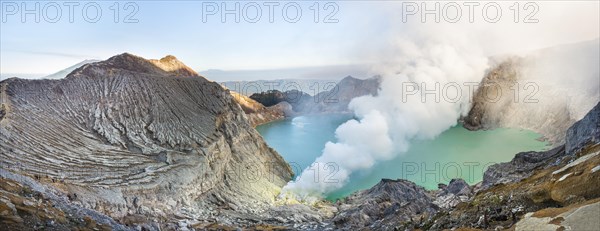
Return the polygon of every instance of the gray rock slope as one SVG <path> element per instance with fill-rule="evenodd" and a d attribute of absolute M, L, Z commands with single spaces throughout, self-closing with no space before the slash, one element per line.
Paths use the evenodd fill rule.
<path fill-rule="evenodd" d="M 600 143 L 600 102 L 581 120 L 577 122 L 571 127 L 567 131 L 567 135 L 565 146 L 567 154 L 573 154 L 581 150 L 590 144 L 596 143 Z"/>
<path fill-rule="evenodd" d="M 291 179 L 292 173 L 288 165 L 274 150 L 270 148 L 250 125 L 241 109 L 228 92 L 218 84 L 207 80 L 171 56 L 158 60 L 148 60 L 125 53 L 100 62 L 83 65 L 61 80 L 27 80 L 12 78 L 0 82 L 0 168 L 19 174 L 47 179 L 47 184 L 67 194 L 84 207 L 94 209 L 115 218 L 136 214 L 164 217 L 185 206 L 199 206 L 205 209 L 212 206 L 233 206 L 250 209 L 272 204 L 279 188 Z"/>
<path fill-rule="evenodd" d="M 314 96 L 314 99 L 311 104 L 305 106 L 305 110 L 310 113 L 331 112 L 350 112 L 348 106 L 352 99 L 366 95 L 376 95 L 381 82 L 381 77 L 377 76 L 363 80 L 348 76 L 343 79 L 333 88 L 328 91 L 322 92 Z"/>
<path fill-rule="evenodd" d="M 336 227 L 340 229 L 352 230 L 361 229 L 392 229 L 400 221 L 417 221 L 423 217 L 426 217 L 436 213 L 439 207 L 433 203 L 435 197 L 428 193 L 424 188 L 406 180 L 400 180 L 382 179 L 378 184 L 369 189 L 355 193 L 341 201 L 338 207 L 339 213 L 332 220 Z"/>

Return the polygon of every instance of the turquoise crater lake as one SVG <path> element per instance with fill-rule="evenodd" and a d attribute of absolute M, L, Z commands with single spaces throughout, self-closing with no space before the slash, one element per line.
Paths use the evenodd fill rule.
<path fill-rule="evenodd" d="M 333 200 L 344 197 L 358 190 L 370 188 L 384 178 L 396 179 L 400 178 L 412 181 L 428 189 L 436 189 L 439 182 L 447 184 L 452 178 L 464 178 L 469 184 L 474 184 L 482 180 L 483 172 L 487 166 L 496 163 L 510 161 L 518 152 L 548 150 L 548 142 L 539 141 L 540 135 L 534 132 L 525 130 L 502 128 L 484 131 L 470 131 L 458 125 L 444 132 L 434 140 L 422 141 L 413 141 L 408 152 L 400 154 L 391 160 L 379 163 L 368 171 L 354 173 L 344 187 L 329 195 L 328 199 Z M 279 152 L 290 164 L 297 176 L 307 167 L 311 165 L 316 158 L 320 156 L 326 142 L 335 140 L 335 129 L 341 124 L 354 117 L 348 114 L 326 114 L 295 117 L 262 125 L 256 128 L 270 146 Z"/>

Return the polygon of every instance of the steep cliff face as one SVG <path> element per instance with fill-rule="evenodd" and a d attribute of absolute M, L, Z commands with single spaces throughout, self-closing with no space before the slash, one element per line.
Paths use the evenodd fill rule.
<path fill-rule="evenodd" d="M 505 94 L 510 92 L 511 88 L 518 80 L 520 59 L 516 57 L 512 57 L 503 62 L 496 65 L 495 67 L 488 71 L 479 86 L 478 89 L 473 97 L 472 105 L 467 117 L 463 119 L 464 125 L 467 129 L 474 130 L 490 128 L 500 126 L 502 117 L 498 116 L 503 111 L 492 111 L 497 108 L 502 109 L 509 106 L 512 99 L 510 94 Z"/>
<path fill-rule="evenodd" d="M 8 79 L 0 82 L 0 103 L 2 108 L 0 125 L 0 167 L 14 173 L 45 179 L 44 183 L 72 197 L 81 206 L 97 210 L 117 219 L 136 214 L 164 217 L 184 207 L 207 206 L 202 208 L 229 206 L 237 208 L 241 211 L 272 204 L 279 188 L 291 179 L 292 172 L 288 165 L 274 150 L 267 146 L 261 137 L 250 125 L 237 103 L 219 84 L 208 81 L 170 55 L 160 60 L 148 60 L 129 54 L 122 54 L 104 61 L 83 65 L 61 80 L 34 80 Z"/>
<path fill-rule="evenodd" d="M 588 145 L 593 144 L 600 143 L 600 103 L 598 103 L 583 119 L 577 122 L 571 127 L 567 131 L 567 137 L 565 145 L 566 153 L 571 155 L 580 151 L 587 147 Z"/>
<path fill-rule="evenodd" d="M 256 101 L 246 96 L 230 90 L 230 93 L 234 99 L 241 107 L 250 123 L 254 127 L 263 124 L 278 120 L 284 119 L 288 113 L 292 110 L 290 104 L 283 102 L 273 105 L 267 107 Z"/>
<path fill-rule="evenodd" d="M 492 66 L 480 84 L 473 98 L 472 108 L 464 119 L 464 126 L 469 129 L 484 129 L 500 127 L 509 127 L 529 129 L 541 133 L 550 141 L 556 145 L 564 144 L 566 131 L 575 121 L 579 120 L 600 101 L 600 55 L 600 44 L 598 40 L 558 46 L 532 52 L 524 57 L 495 57 Z"/>
<path fill-rule="evenodd" d="M 568 103 L 562 99 L 558 99 L 553 103 L 548 103 L 548 96 L 541 96 L 556 91 L 548 87 L 541 87 L 540 83 L 527 80 L 523 73 L 524 59 L 517 57 L 511 57 L 495 65 L 485 76 L 474 95 L 472 107 L 467 115 L 463 120 L 464 127 L 471 130 L 490 129 L 501 127 L 509 127 L 529 129 L 541 133 L 552 143 L 557 144 L 564 142 L 566 130 L 579 118 L 570 112 Z"/>

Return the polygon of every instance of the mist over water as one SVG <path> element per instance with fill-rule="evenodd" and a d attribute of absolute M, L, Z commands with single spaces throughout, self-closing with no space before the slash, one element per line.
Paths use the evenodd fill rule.
<path fill-rule="evenodd" d="M 428 189 L 436 189 L 439 182 L 447 184 L 452 178 L 462 178 L 472 185 L 481 181 L 485 168 L 491 164 L 508 161 L 512 159 L 516 153 L 524 151 L 540 151 L 549 148 L 548 143 L 537 140 L 542 135 L 526 130 L 501 128 L 487 131 L 469 131 L 458 125 L 444 132 L 434 140 L 413 141 L 411 147 L 405 154 L 397 156 L 390 160 L 378 163 L 371 169 L 350 174 L 348 184 L 324 196 L 330 200 L 335 200 L 346 196 L 358 190 L 370 188 L 383 178 L 398 179 L 408 179 Z M 259 126 L 257 128 L 268 144 L 279 152 L 291 166 L 297 176 L 306 168 L 317 170 L 316 166 L 311 166 L 316 158 L 321 154 L 325 143 L 335 141 L 335 129 L 353 116 L 349 114 L 328 114 L 296 117 Z M 329 176 L 329 180 L 336 179 L 337 172 L 333 170 L 323 171 L 319 173 Z"/>
<path fill-rule="evenodd" d="M 378 183 L 382 178 L 397 179 L 407 179 L 429 190 L 438 189 L 438 183 L 448 184 L 451 179 L 461 178 L 470 184 L 475 184 L 483 180 L 483 174 L 489 165 L 510 161 L 517 153 L 525 151 L 538 151 L 547 150 L 549 147 L 547 142 L 539 141 L 541 135 L 527 130 L 501 128 L 484 131 L 470 131 L 464 128 L 460 124 L 445 131 L 433 140 L 422 140 L 412 142 L 410 148 L 407 152 L 388 161 L 382 161 L 369 170 L 352 174 L 350 182 L 343 187 L 327 195 L 327 199 L 334 200 L 347 196 L 356 191 L 367 189 Z"/>
<path fill-rule="evenodd" d="M 412 139 L 423 140 L 432 139 L 457 123 L 457 119 L 469 109 L 469 97 L 459 97 L 457 101 L 437 100 L 435 96 L 428 99 L 424 88 L 411 89 L 414 97 L 406 98 L 400 96 L 408 92 L 403 83 L 412 82 L 420 83 L 433 87 L 437 84 L 473 82 L 479 82 L 487 65 L 487 60 L 480 50 L 472 47 L 466 40 L 446 41 L 431 40 L 426 38 L 417 43 L 407 40 L 399 40 L 395 45 L 398 53 L 390 59 L 390 64 L 378 67 L 383 78 L 380 91 L 377 96 L 365 96 L 354 99 L 349 105 L 358 119 L 350 120 L 336 128 L 336 142 L 327 142 L 322 153 L 314 162 L 319 166 L 323 166 L 323 170 L 330 170 L 328 163 L 336 163 L 336 179 L 329 179 L 326 174 L 317 174 L 309 168 L 305 169 L 299 178 L 284 187 L 284 194 L 289 192 L 301 198 L 321 197 L 341 188 L 346 184 L 353 173 L 370 169 L 379 162 L 389 160 L 408 150 Z M 471 95 L 467 88 L 457 90 L 458 95 Z"/>
<path fill-rule="evenodd" d="M 318 174 L 311 168 L 304 169 L 298 178 L 285 186 L 282 191 L 282 197 L 292 196 L 301 199 L 322 198 L 343 188 L 353 176 L 371 171 L 380 164 L 403 156 L 417 142 L 433 140 L 445 131 L 457 125 L 457 120 L 470 109 L 471 97 L 474 90 L 465 86 L 480 83 L 490 65 L 489 57 L 498 54 L 513 54 L 515 50 L 522 49 L 524 44 L 531 44 L 544 39 L 539 33 L 553 34 L 558 29 L 545 22 L 535 25 L 520 25 L 510 22 L 496 24 L 476 23 L 417 23 L 400 24 L 391 28 L 385 49 L 370 52 L 366 51 L 374 61 L 372 73 L 382 76 L 382 84 L 377 96 L 365 96 L 354 99 L 349 106 L 356 118 L 342 124 L 335 130 L 335 140 L 326 143 L 320 156 L 315 159 L 314 164 L 321 167 L 321 171 L 328 171 L 332 169 L 328 163 L 336 163 L 336 178 L 332 179 L 326 174 Z M 571 113 L 575 110 L 565 112 L 564 108 L 586 108 L 579 105 L 592 105 L 599 100 L 596 98 L 597 87 L 589 90 L 591 99 L 571 97 L 558 105 L 551 103 L 535 104 L 524 107 L 514 107 L 521 112 L 534 111 L 538 114 Z M 547 82 L 545 92 L 540 94 L 547 100 L 559 98 L 566 91 L 556 90 L 563 86 L 556 79 L 565 79 L 565 71 L 556 75 L 533 78 L 537 81 Z M 543 63 L 535 62 L 525 63 L 525 70 L 543 70 L 547 64 L 569 72 L 571 62 L 559 62 L 567 57 L 558 57 L 557 61 Z M 581 75 L 589 76 L 571 89 L 588 89 L 587 84 L 597 84 L 598 75 L 595 69 L 568 74 L 569 78 L 577 78 Z M 548 117 L 533 116 L 524 120 L 518 117 L 513 117 L 517 122 L 510 127 L 521 127 L 530 128 L 538 124 L 549 125 Z M 444 87 L 448 84 L 454 84 L 459 86 L 453 94 L 459 97 L 449 99 L 447 94 L 440 94 L 438 84 Z M 559 19 L 553 12 L 560 9 L 548 7 L 539 21 L 553 22 Z M 418 83 L 417 87 L 407 89 L 405 83 Z M 527 116 L 526 112 L 514 115 Z M 439 95 L 430 94 L 433 89 Z M 588 16 L 581 21 L 593 19 Z M 582 52 L 595 52 L 587 50 L 582 48 Z M 562 123 L 556 119 L 553 123 Z"/>
<path fill-rule="evenodd" d="M 300 175 L 304 169 L 312 164 L 317 156 L 321 153 L 326 142 L 335 141 L 335 130 L 339 125 L 352 118 L 352 114 L 329 114 L 325 116 L 319 116 L 315 115 L 309 116 L 302 116 L 273 122 L 256 127 L 257 131 L 261 134 L 268 144 L 280 153 L 290 165 L 296 176 Z"/>

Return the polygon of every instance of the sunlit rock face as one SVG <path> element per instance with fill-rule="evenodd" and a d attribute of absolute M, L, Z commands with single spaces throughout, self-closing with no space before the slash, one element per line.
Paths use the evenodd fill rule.
<path fill-rule="evenodd" d="M 255 127 L 259 125 L 264 124 L 278 120 L 284 119 L 287 115 L 291 115 L 292 108 L 290 104 L 286 102 L 281 102 L 275 105 L 267 107 L 256 101 L 246 96 L 230 90 L 230 93 L 234 99 L 240 106 L 246 115 L 247 118 L 252 126 Z"/>
<path fill-rule="evenodd" d="M 171 56 L 158 60 L 148 60 L 129 54 L 122 54 L 104 61 L 83 65 L 61 80 L 25 80 L 13 78 L 0 82 L 0 167 L 16 173 L 35 177 L 71 195 L 78 195 L 72 200 L 116 218 L 135 213 L 161 216 L 184 206 L 232 206 L 243 210 L 271 204 L 280 187 L 290 180 L 292 173 L 287 163 L 272 149 L 268 147 L 258 133 L 251 127 L 242 110 L 227 91 L 218 84 L 207 80 Z"/>

